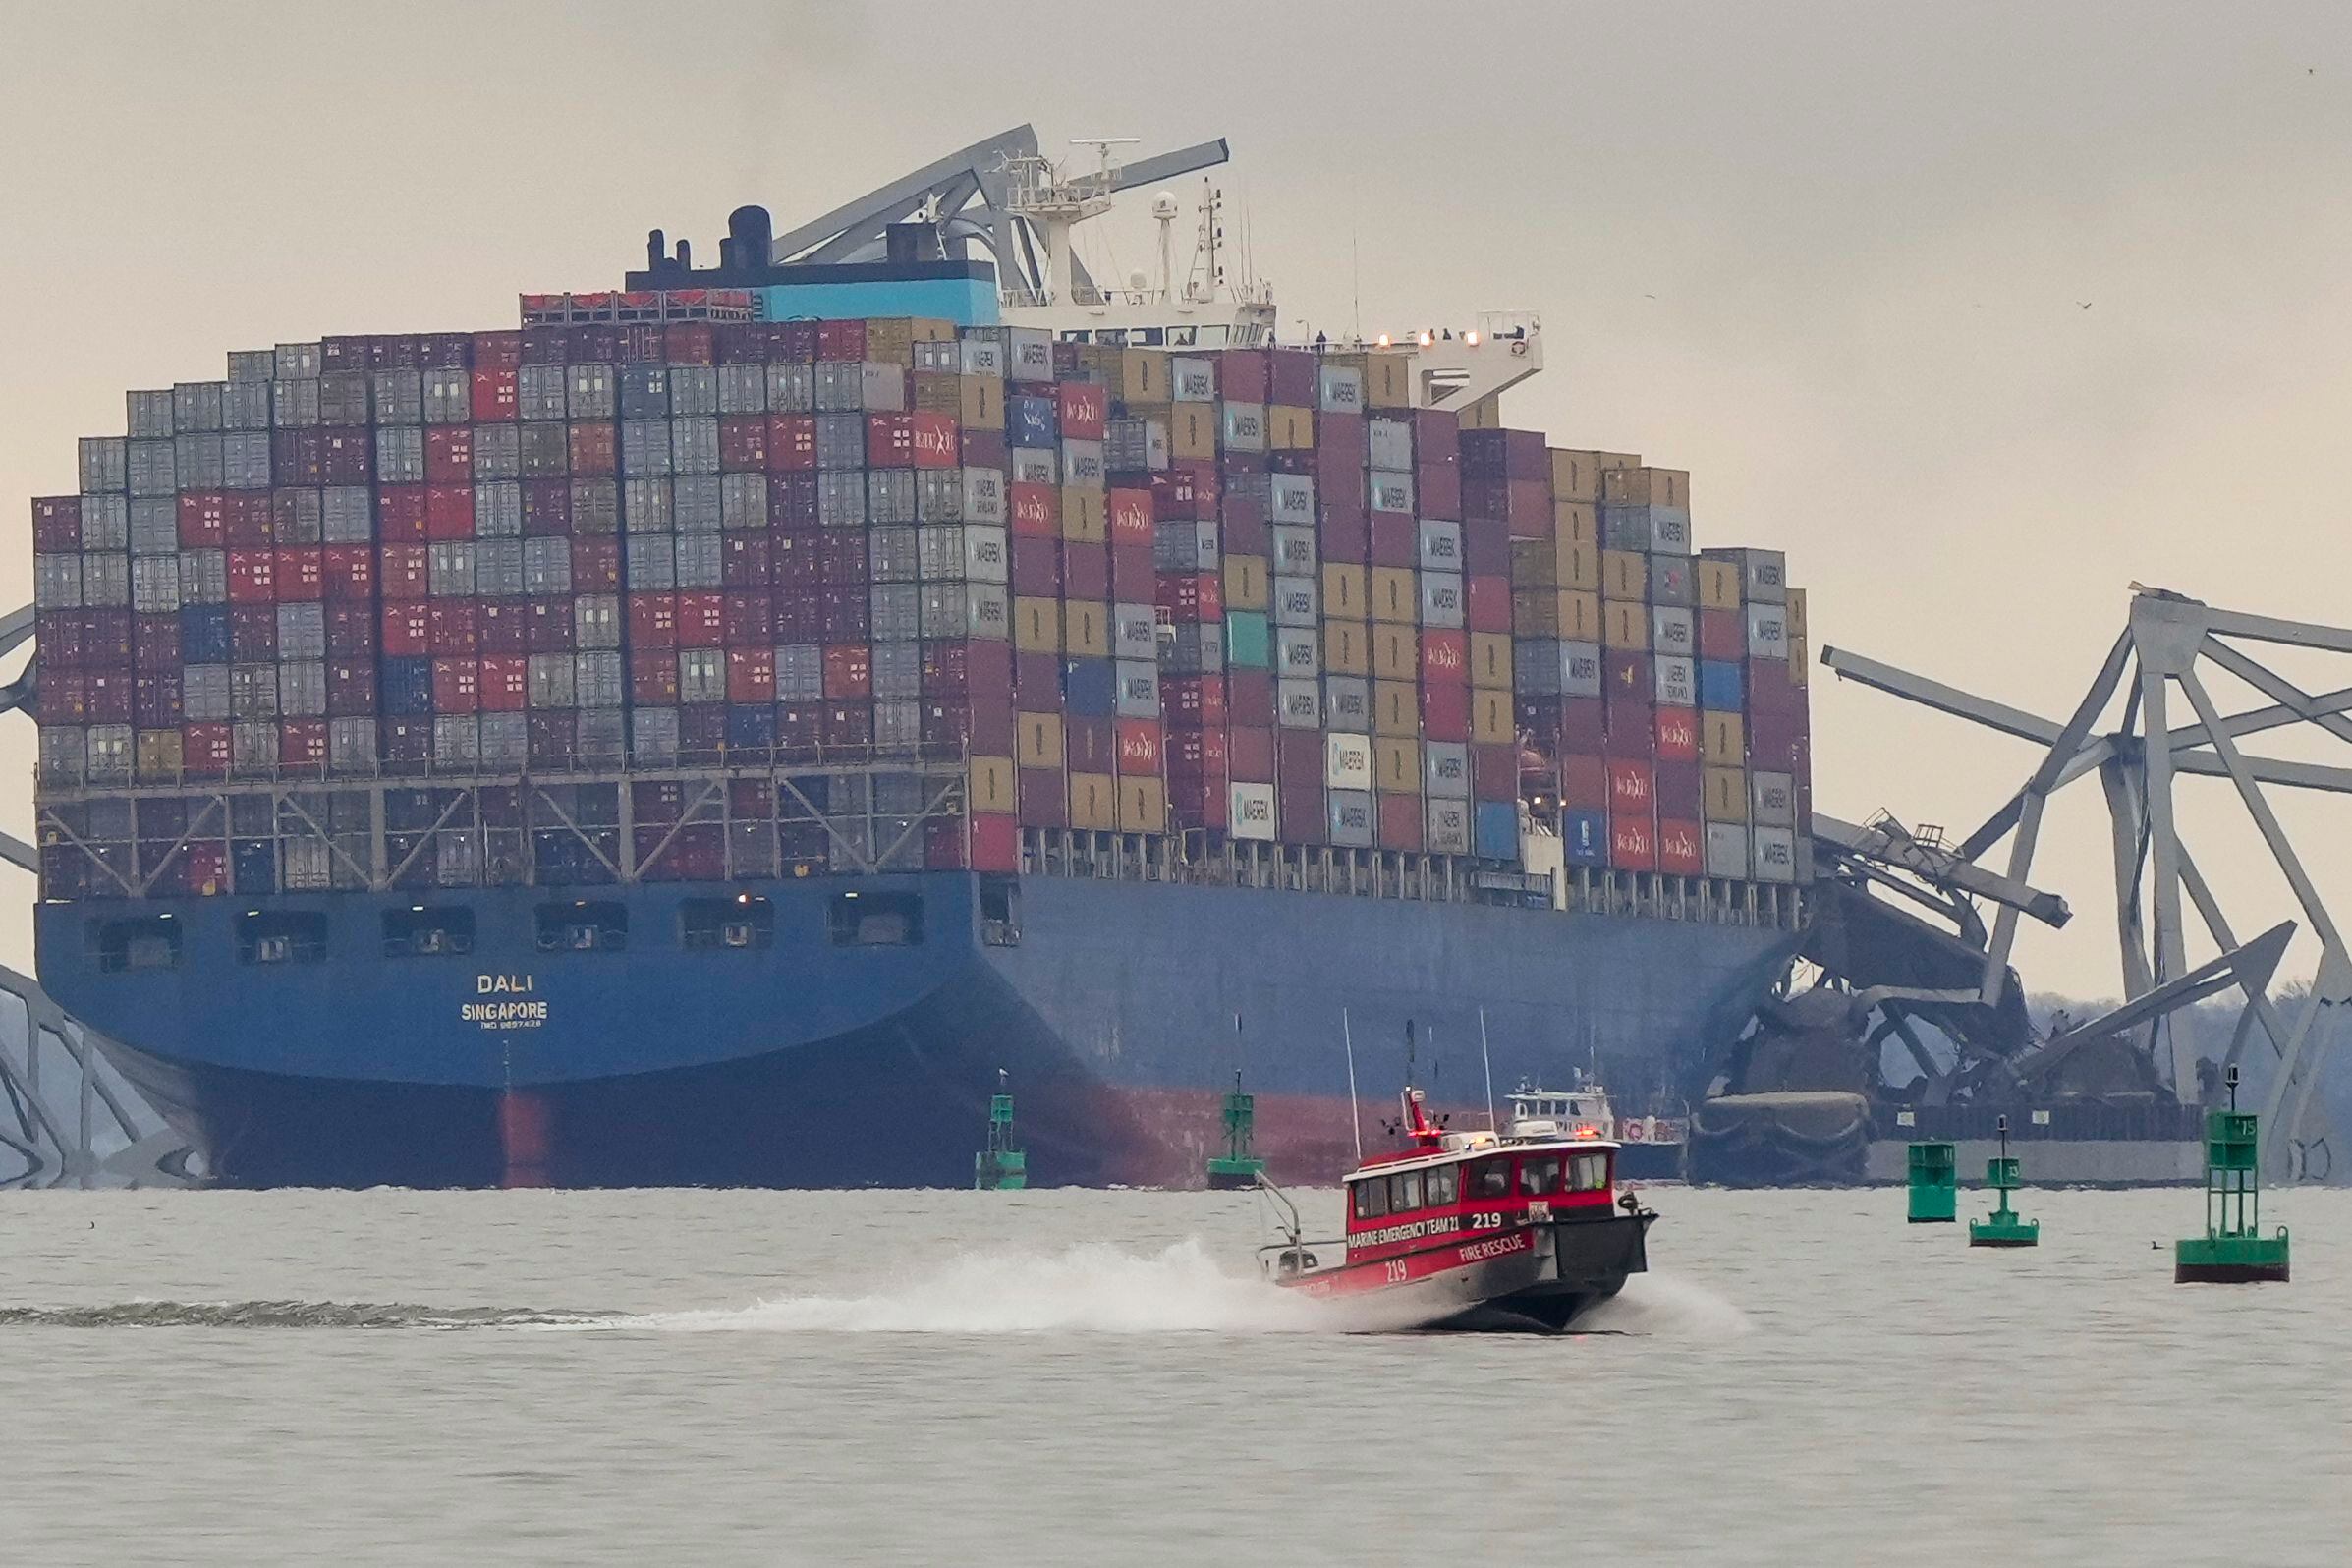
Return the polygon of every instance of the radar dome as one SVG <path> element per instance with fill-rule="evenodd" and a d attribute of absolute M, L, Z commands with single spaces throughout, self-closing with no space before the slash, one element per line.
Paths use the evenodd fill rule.
<path fill-rule="evenodd" d="M 1172 220 L 1177 216 L 1180 209 L 1179 201 L 1173 193 L 1164 190 L 1154 196 L 1151 206 L 1152 214 L 1157 220 Z"/>

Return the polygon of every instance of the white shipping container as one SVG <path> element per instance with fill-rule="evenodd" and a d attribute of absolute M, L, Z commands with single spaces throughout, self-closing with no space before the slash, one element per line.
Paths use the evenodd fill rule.
<path fill-rule="evenodd" d="M 1178 357 L 1170 362 L 1171 400 L 1181 402 L 1210 402 L 1216 398 L 1216 380 L 1213 361 L 1202 358 Z"/>
<path fill-rule="evenodd" d="M 1043 329 L 1008 327 L 1003 329 L 1005 346 L 1004 377 L 1009 380 L 1028 382 L 1046 382 L 1054 379 L 1051 334 Z"/>
<path fill-rule="evenodd" d="M 1370 791 L 1373 782 L 1372 751 L 1371 737 L 1362 733 L 1326 732 L 1324 785 L 1326 789 Z"/>
<path fill-rule="evenodd" d="M 1420 625 L 1437 629 L 1460 629 L 1464 624 L 1465 612 L 1461 574 L 1426 571 L 1419 574 L 1420 602 Z"/>
<path fill-rule="evenodd" d="M 1325 364 L 1319 367 L 1317 408 L 1323 413 L 1360 414 L 1364 406 L 1364 375 L 1361 369 L 1351 366 Z"/>
<path fill-rule="evenodd" d="M 1372 723 L 1370 685 L 1368 678 L 1353 676 L 1330 676 L 1323 679 L 1323 726 L 1332 730 L 1367 731 Z"/>
<path fill-rule="evenodd" d="M 1697 706 L 1696 661 L 1686 656 L 1658 656 L 1653 659 L 1652 667 L 1654 700 L 1657 705 L 1688 708 Z"/>
<path fill-rule="evenodd" d="M 1344 847 L 1371 847 L 1374 837 L 1373 798 L 1369 790 L 1349 789 L 1331 789 L 1327 796 L 1330 840 L 1334 845 Z"/>
<path fill-rule="evenodd" d="M 1277 829 L 1274 786 L 1266 783 L 1231 783 L 1229 787 L 1228 836 L 1238 840 L 1270 842 L 1275 838 Z"/>
<path fill-rule="evenodd" d="M 971 526 L 959 530 L 964 542 L 965 561 L 964 566 L 965 576 L 973 583 L 1005 585 L 1009 577 L 1009 549 L 1006 530 L 1000 527 Z"/>
<path fill-rule="evenodd" d="M 862 408 L 868 412 L 902 412 L 906 410 L 907 374 L 905 368 L 894 364 L 869 363 L 860 365 Z"/>
<path fill-rule="evenodd" d="M 1047 484 L 1058 484 L 1060 469 L 1057 452 L 1049 448 L 1012 448 L 1008 455 L 1009 472 L 1012 482 Z"/>
<path fill-rule="evenodd" d="M 1693 657 L 1697 654 L 1694 612 L 1688 609 L 1659 607 L 1652 610 L 1652 649 L 1659 655 Z"/>
<path fill-rule="evenodd" d="M 995 338 L 965 337 L 958 346 L 960 374 L 980 378 L 1001 380 L 1006 376 L 1007 359 L 1003 343 Z"/>
<path fill-rule="evenodd" d="M 1157 659 L 1157 614 L 1155 605 L 1130 602 L 1113 603 L 1111 613 L 1112 654 L 1117 659 Z"/>
<path fill-rule="evenodd" d="M 1073 485 L 1099 486 L 1105 482 L 1104 443 L 1097 440 L 1065 439 L 1061 444 L 1060 455 L 1064 482 Z"/>
<path fill-rule="evenodd" d="M 1154 718 L 1160 715 L 1161 706 L 1157 662 L 1149 659 L 1119 659 L 1114 664 L 1116 685 L 1115 711 L 1121 718 Z"/>
<path fill-rule="evenodd" d="M 1471 803 L 1465 798 L 1442 797 L 1428 799 L 1427 806 L 1427 849 L 1433 854 L 1469 855 L 1473 846 L 1473 819 Z"/>
<path fill-rule="evenodd" d="M 1315 529 L 1303 526 L 1275 526 L 1271 531 L 1272 565 L 1274 573 L 1293 576 L 1313 575 L 1317 569 L 1317 546 Z"/>
<path fill-rule="evenodd" d="M 968 522 L 1002 526 L 1006 520 L 1006 494 L 1004 474 L 996 469 L 968 467 L 964 469 L 963 518 Z"/>
<path fill-rule="evenodd" d="M 1227 402 L 1221 405 L 1220 443 L 1225 451 L 1262 454 L 1267 449 L 1265 405 Z"/>
<path fill-rule="evenodd" d="M 1424 772 L 1424 793 L 1432 798 L 1465 800 L 1469 797 L 1471 780 L 1468 746 L 1461 743 L 1426 741 L 1422 743 Z"/>
<path fill-rule="evenodd" d="M 1395 472 L 1372 470 L 1368 473 L 1369 505 L 1372 511 L 1411 516 L 1415 510 L 1413 475 L 1409 472 Z"/>
<path fill-rule="evenodd" d="M 1310 476 L 1277 474 L 1268 476 L 1267 521 L 1273 525 L 1312 528 L 1316 520 L 1315 480 Z"/>
<path fill-rule="evenodd" d="M 1748 831 L 1744 825 L 1710 822 L 1705 828 L 1705 857 L 1706 874 L 1710 877 L 1733 880 L 1747 880 L 1750 874 L 1750 851 Z"/>
<path fill-rule="evenodd" d="M 1270 622 L 1278 628 L 1315 628 L 1319 620 L 1319 583 L 1316 577 L 1279 575 L 1271 580 L 1269 595 Z"/>
<path fill-rule="evenodd" d="M 1307 678 L 1283 678 L 1276 681 L 1277 722 L 1282 729 L 1313 730 L 1320 727 L 1319 699 L 1316 681 Z"/>
<path fill-rule="evenodd" d="M 1419 568 L 1425 572 L 1461 573 L 1464 569 L 1462 542 L 1462 525 L 1456 520 L 1422 520 L 1419 524 Z"/>
<path fill-rule="evenodd" d="M 1415 466 L 1412 422 L 1409 418 L 1390 418 L 1374 417 L 1368 420 L 1366 426 L 1370 469 L 1394 473 L 1410 473 Z"/>
<path fill-rule="evenodd" d="M 1788 651 L 1785 603 L 1765 602 L 1749 604 L 1746 611 L 1748 651 L 1750 658 L 1786 659 Z"/>
<path fill-rule="evenodd" d="M 1274 631 L 1274 666 L 1277 676 L 1301 679 L 1315 679 L 1321 675 L 1318 631 L 1307 628 L 1279 628 Z"/>
<path fill-rule="evenodd" d="M 1750 830 L 1751 863 L 1753 878 L 1759 882 L 1785 883 L 1795 881 L 1796 858 L 1793 830 L 1787 827 L 1759 826 Z"/>
<path fill-rule="evenodd" d="M 1760 770 L 1751 776 L 1752 818 L 1759 825 L 1774 827 L 1791 827 L 1795 824 L 1796 799 L 1794 776 L 1786 772 Z"/>

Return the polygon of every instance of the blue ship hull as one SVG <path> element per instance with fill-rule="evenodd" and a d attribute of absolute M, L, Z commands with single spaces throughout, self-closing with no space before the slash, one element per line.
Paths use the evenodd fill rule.
<path fill-rule="evenodd" d="M 774 915 L 772 946 L 743 949 L 682 947 L 679 906 L 732 888 L 653 883 L 589 895 L 626 906 L 630 943 L 623 951 L 541 951 L 534 933 L 547 889 L 468 890 L 477 936 L 466 956 L 385 956 L 381 921 L 407 894 L 269 898 L 269 911 L 315 911 L 327 924 L 319 961 L 248 966 L 237 955 L 242 899 L 169 901 L 181 944 L 177 968 L 105 969 L 89 925 L 125 906 L 43 904 L 36 913 L 42 984 L 110 1041 L 117 1064 L 200 1149 L 218 1180 L 250 1186 L 967 1185 L 1000 1069 L 1010 1077 L 1033 1182 L 1199 1185 L 1236 1071 L 1258 1099 L 1258 1146 L 1278 1177 L 1327 1179 L 1352 1150 L 1348 1041 L 1371 1134 L 1406 1072 L 1407 1021 L 1416 1026 L 1416 1079 L 1456 1114 L 1484 1113 L 1482 1016 L 1498 1090 L 1597 1065 L 1623 1103 L 1657 1086 L 1688 1090 L 1708 1043 L 1738 1028 L 1794 947 L 1784 930 L 1474 905 L 1048 876 L 1023 878 L 1012 922 L 983 921 L 978 877 L 933 872 L 764 884 Z M 922 940 L 911 945 L 836 946 L 828 921 L 840 893 L 920 898 Z"/>

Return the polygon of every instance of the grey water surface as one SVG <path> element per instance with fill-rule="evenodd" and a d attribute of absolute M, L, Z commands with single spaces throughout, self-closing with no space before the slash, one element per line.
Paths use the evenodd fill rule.
<path fill-rule="evenodd" d="M 2202 1225 L 2197 1192 L 2027 1192 L 2044 1238 L 2036 1252 L 1971 1252 L 1959 1227 L 1903 1225 L 1900 1192 L 1740 1193 L 1654 1187 L 1653 1268 L 1580 1335 L 1560 1339 L 1341 1334 L 1317 1307 L 1256 1282 L 1257 1201 L 1248 1195 L 1123 1193 L 0 1193 L 0 1540 L 17 1563 L 1235 1564 L 1521 1563 L 2323 1565 L 2352 1560 L 2352 1192 L 2283 1192 L 2266 1211 L 2295 1228 L 2295 1283 L 2282 1287 L 2174 1287 L 2169 1241 Z M 1335 1195 L 1301 1195 L 1311 1219 L 1336 1219 Z"/>

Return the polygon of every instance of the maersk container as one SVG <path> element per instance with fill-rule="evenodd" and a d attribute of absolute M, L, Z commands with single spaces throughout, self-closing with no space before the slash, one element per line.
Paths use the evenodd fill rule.
<path fill-rule="evenodd" d="M 1168 573 L 1202 574 L 1218 571 L 1220 559 L 1218 526 L 1215 522 L 1163 521 L 1155 525 L 1153 557 L 1155 570 Z"/>
<path fill-rule="evenodd" d="M 1314 629 L 1319 624 L 1320 593 L 1318 580 L 1312 576 L 1275 575 L 1271 580 L 1269 590 L 1269 618 L 1275 626 L 1286 629 Z"/>
<path fill-rule="evenodd" d="M 1691 708 L 1698 706 L 1695 661 L 1685 656 L 1661 656 L 1652 658 L 1653 700 L 1658 706 Z"/>
<path fill-rule="evenodd" d="M 1748 830 L 1742 824 L 1710 822 L 1705 828 L 1706 847 L 1705 852 L 1706 874 L 1710 877 L 1729 880 L 1747 880 L 1751 873 L 1750 843 Z"/>
<path fill-rule="evenodd" d="M 1142 719 L 1155 718 L 1160 715 L 1159 673 L 1156 664 L 1149 660 L 1113 660 L 1116 689 L 1114 704 L 1117 717 Z"/>
<path fill-rule="evenodd" d="M 1326 732 L 1324 736 L 1324 758 L 1323 783 L 1326 790 L 1370 792 L 1373 780 L 1372 750 L 1371 736 L 1359 733 Z"/>
<path fill-rule="evenodd" d="M 1026 448 L 1017 446 L 1009 450 L 1007 475 L 1011 482 L 1055 485 L 1060 482 L 1060 467 L 1058 454 L 1051 448 Z"/>
<path fill-rule="evenodd" d="M 1321 675 L 1320 639 L 1318 631 L 1303 628 L 1278 628 L 1275 633 L 1274 667 L 1278 677 L 1313 681 Z"/>
<path fill-rule="evenodd" d="M 1364 371 L 1352 366 L 1322 364 L 1318 366 L 1317 389 L 1317 408 L 1324 413 L 1357 414 L 1364 408 Z"/>
<path fill-rule="evenodd" d="M 1795 825 L 1796 796 L 1794 776 L 1787 772 L 1760 770 L 1752 775 L 1750 783 L 1753 821 L 1761 827 L 1791 827 Z"/>
<path fill-rule="evenodd" d="M 1267 477 L 1266 521 L 1273 526 L 1312 529 L 1317 517 L 1315 478 L 1307 475 L 1275 474 Z"/>
<path fill-rule="evenodd" d="M 1521 854 L 1517 801 L 1481 802 L 1476 805 L 1475 833 L 1476 853 L 1480 858 L 1517 863 Z"/>
<path fill-rule="evenodd" d="M 1277 817 L 1274 787 L 1268 783 L 1229 783 L 1227 832 L 1231 838 L 1249 841 L 1271 842 L 1276 836 Z"/>
<path fill-rule="evenodd" d="M 1278 727 L 1289 730 L 1312 731 L 1321 727 L 1317 704 L 1316 683 L 1311 679 L 1278 679 L 1276 683 L 1276 720 Z"/>
<path fill-rule="evenodd" d="M 1461 574 L 1425 571 L 1419 574 L 1420 603 L 1420 624 L 1426 627 L 1457 631 L 1464 626 L 1465 608 Z"/>
<path fill-rule="evenodd" d="M 1470 794 L 1471 772 L 1468 746 L 1463 743 L 1425 741 L 1421 743 L 1423 770 L 1423 793 L 1432 799 L 1466 800 Z"/>
<path fill-rule="evenodd" d="M 1006 522 L 1006 481 L 1002 472 L 994 469 L 968 467 L 961 471 L 964 478 L 963 515 L 967 522 L 1002 527 Z"/>
<path fill-rule="evenodd" d="M 1104 443 L 1098 440 L 1080 440 L 1066 439 L 1061 443 L 1060 460 L 1064 484 L 1098 486 L 1104 483 L 1106 476 Z"/>
<path fill-rule="evenodd" d="M 1358 676 L 1332 675 L 1321 679 L 1322 710 L 1321 726 L 1338 731 L 1369 731 L 1372 723 L 1372 700 L 1370 679 Z"/>
<path fill-rule="evenodd" d="M 1271 529 L 1272 569 L 1277 574 L 1291 576 L 1312 576 L 1317 571 L 1318 557 L 1316 531 L 1310 526 L 1276 526 Z"/>
<path fill-rule="evenodd" d="M 1430 853 L 1468 855 L 1473 849 L 1473 808 L 1467 799 L 1433 798 L 1426 802 L 1427 847 Z"/>
<path fill-rule="evenodd" d="M 964 576 L 970 581 L 979 584 L 1005 585 L 1009 574 L 1009 554 L 1007 532 L 1002 527 L 972 525 L 961 530 L 965 550 Z"/>
<path fill-rule="evenodd" d="M 1751 874 L 1757 882 L 1784 883 L 1794 881 L 1796 873 L 1794 834 L 1792 828 L 1757 826 L 1749 831 Z"/>
<path fill-rule="evenodd" d="M 1697 653 L 1695 617 L 1691 609 L 1656 607 L 1651 610 L 1651 650 L 1660 656 L 1692 657 Z"/>
<path fill-rule="evenodd" d="M 1235 453 L 1261 453 L 1267 450 L 1266 411 L 1263 404 L 1227 401 L 1220 406 L 1219 433 L 1221 449 Z"/>
<path fill-rule="evenodd" d="M 1406 516 L 1414 515 L 1414 477 L 1410 472 L 1387 472 L 1375 470 L 1368 473 L 1368 502 L 1372 511 Z"/>
<path fill-rule="evenodd" d="M 1777 602 L 1750 603 L 1746 609 L 1748 657 L 1753 658 L 1786 659 L 1788 647 L 1785 604 Z"/>

